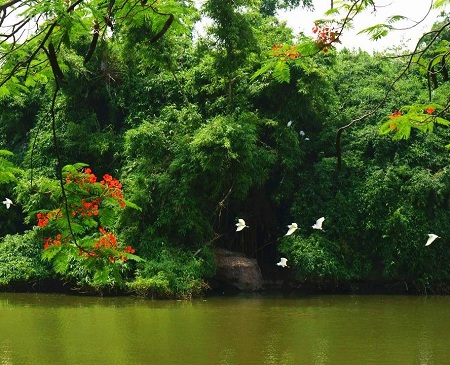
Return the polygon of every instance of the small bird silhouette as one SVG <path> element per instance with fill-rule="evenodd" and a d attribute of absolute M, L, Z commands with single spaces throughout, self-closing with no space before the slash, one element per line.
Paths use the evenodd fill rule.
<path fill-rule="evenodd" d="M 7 209 L 9 209 L 11 205 L 14 205 L 12 201 L 8 198 L 4 198 L 6 199 L 1 203 L 5 204 Z"/>
<path fill-rule="evenodd" d="M 293 223 L 287 226 L 289 228 L 286 234 L 285 235 L 287 236 L 292 234 L 298 227 L 297 223 Z"/>
<path fill-rule="evenodd" d="M 318 219 L 317 219 L 316 223 L 311 227 L 314 229 L 323 230 L 322 225 L 322 224 L 325 219 L 326 218 L 322 217 Z"/>
<path fill-rule="evenodd" d="M 425 246 L 429 246 L 435 239 L 440 238 L 440 237 L 434 234 L 428 234 L 429 237 L 425 245 Z"/>
<path fill-rule="evenodd" d="M 277 266 L 286 267 L 287 267 L 287 262 L 288 260 L 286 258 L 282 257 L 281 259 L 280 257 L 280 262 L 277 263 Z"/>
<path fill-rule="evenodd" d="M 236 231 L 240 231 L 244 229 L 246 226 L 248 229 L 249 225 L 248 227 L 243 219 L 238 219 L 238 223 L 236 223 L 237 228 Z"/>

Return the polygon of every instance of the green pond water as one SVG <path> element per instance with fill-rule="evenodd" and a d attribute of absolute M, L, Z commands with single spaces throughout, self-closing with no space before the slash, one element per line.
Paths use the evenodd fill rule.
<path fill-rule="evenodd" d="M 150 364 L 161 365 L 190 364 L 195 365 L 208 364 L 297 364 L 450 364 L 450 296 L 416 297 L 412 296 L 311 296 L 290 298 L 261 296 L 219 297 L 182 301 L 162 301 L 142 300 L 130 297 L 106 298 L 37 294 L 18 294 L 0 293 L 0 364 L 97 364 Z"/>

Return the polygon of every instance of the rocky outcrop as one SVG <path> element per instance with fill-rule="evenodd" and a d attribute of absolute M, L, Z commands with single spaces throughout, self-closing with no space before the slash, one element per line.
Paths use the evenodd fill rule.
<path fill-rule="evenodd" d="M 216 274 L 211 281 L 213 287 L 234 288 L 241 291 L 257 291 L 262 289 L 263 284 L 263 280 L 260 268 L 256 260 L 248 258 L 244 254 L 223 249 L 218 248 L 215 250 L 217 270 Z"/>

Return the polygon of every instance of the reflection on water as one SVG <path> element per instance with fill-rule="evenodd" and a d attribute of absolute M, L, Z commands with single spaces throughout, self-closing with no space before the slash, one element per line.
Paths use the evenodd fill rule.
<path fill-rule="evenodd" d="M 450 352 L 450 297 L 366 296 L 317 296 L 290 298 L 254 296 L 234 298 L 211 298 L 188 301 L 149 301 L 129 297 L 113 298 L 81 297 L 60 295 L 0 293 L 0 364 L 97 364 L 152 364 L 163 365 L 190 364 L 201 365 L 262 364 L 266 365 L 315 364 L 417 364 L 424 365 L 448 363 Z"/>

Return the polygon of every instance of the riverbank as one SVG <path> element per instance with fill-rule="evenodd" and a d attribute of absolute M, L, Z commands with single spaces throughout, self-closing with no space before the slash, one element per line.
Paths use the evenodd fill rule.
<path fill-rule="evenodd" d="M 305 282 L 264 280 L 262 289 L 253 291 L 240 290 L 232 286 L 213 286 L 209 286 L 202 294 L 183 296 L 184 297 L 140 295 L 124 288 L 113 287 L 109 288 L 83 288 L 56 280 L 46 280 L 37 282 L 18 282 L 0 287 L 0 292 L 11 293 L 44 293 L 65 294 L 85 296 L 133 296 L 152 299 L 190 299 L 200 297 L 235 296 L 247 293 L 274 294 L 291 297 L 314 295 L 428 295 L 450 295 L 450 283 L 441 283 L 427 286 L 416 282 L 371 280 L 343 283 L 309 283 Z"/>

